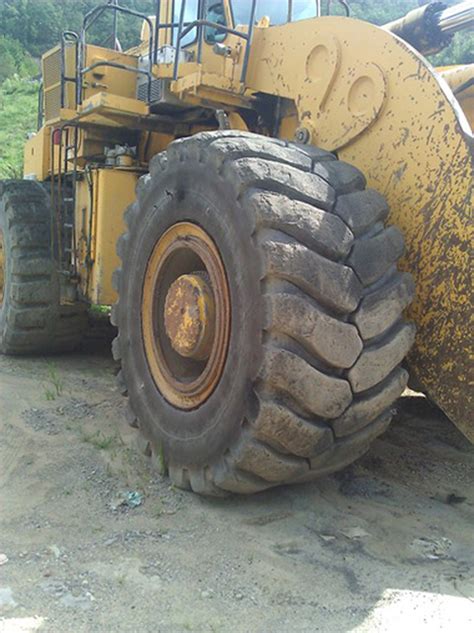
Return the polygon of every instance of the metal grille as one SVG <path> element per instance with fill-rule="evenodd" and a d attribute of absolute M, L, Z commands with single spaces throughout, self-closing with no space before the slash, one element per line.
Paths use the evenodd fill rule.
<path fill-rule="evenodd" d="M 44 92 L 44 100 L 45 120 L 46 122 L 59 117 L 60 113 L 60 84 Z"/>
<path fill-rule="evenodd" d="M 42 62 L 44 93 L 44 107 L 45 123 L 60 116 L 61 100 L 61 48 L 59 47 L 44 55 Z M 75 66 L 75 46 L 66 45 L 64 51 L 64 75 L 67 77 L 74 77 L 76 69 Z M 63 93 L 64 102 L 63 107 L 70 108 L 75 108 L 75 83 L 70 80 L 64 82 Z"/>
<path fill-rule="evenodd" d="M 162 97 L 162 80 L 156 79 L 151 82 L 151 95 L 150 100 L 151 102 L 160 101 Z M 147 81 L 143 81 L 137 84 L 137 99 L 143 101 L 147 102 L 148 98 L 147 89 Z"/>
<path fill-rule="evenodd" d="M 51 86 L 60 82 L 60 51 L 59 49 L 46 56 L 43 59 L 43 80 L 45 89 L 47 89 Z"/>

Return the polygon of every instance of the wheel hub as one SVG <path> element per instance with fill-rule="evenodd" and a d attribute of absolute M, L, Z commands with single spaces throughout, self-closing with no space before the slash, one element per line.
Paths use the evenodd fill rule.
<path fill-rule="evenodd" d="M 164 319 L 166 332 L 174 350 L 182 356 L 202 360 L 209 358 L 215 331 L 215 307 L 213 294 L 205 274 L 194 273 L 182 275 L 171 285 L 166 297 Z"/>
<path fill-rule="evenodd" d="M 4 294 L 5 278 L 5 253 L 3 233 L 0 229 L 0 308 L 3 303 Z"/>
<path fill-rule="evenodd" d="M 212 393 L 220 380 L 225 364 L 230 333 L 230 295 L 224 266 L 219 252 L 212 238 L 198 225 L 188 222 L 180 222 L 169 228 L 157 242 L 148 261 L 143 288 L 141 314 L 144 349 L 150 371 L 157 387 L 165 399 L 175 406 L 186 410 L 195 408 L 203 403 Z"/>

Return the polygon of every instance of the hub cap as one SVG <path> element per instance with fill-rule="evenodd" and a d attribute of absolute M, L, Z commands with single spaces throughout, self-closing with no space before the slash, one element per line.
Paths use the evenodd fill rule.
<path fill-rule="evenodd" d="M 141 313 L 144 348 L 151 373 L 158 389 L 171 404 L 182 409 L 196 408 L 206 400 L 216 388 L 224 368 L 230 332 L 230 301 L 228 285 L 223 262 L 213 240 L 200 226 L 189 222 L 183 222 L 174 225 L 162 236 L 155 246 L 148 263 L 143 288 Z"/>
<path fill-rule="evenodd" d="M 202 360 L 209 358 L 215 333 L 215 305 L 212 290 L 204 274 L 195 273 L 182 275 L 171 285 L 166 297 L 164 314 L 165 330 L 174 350 L 182 356 Z"/>

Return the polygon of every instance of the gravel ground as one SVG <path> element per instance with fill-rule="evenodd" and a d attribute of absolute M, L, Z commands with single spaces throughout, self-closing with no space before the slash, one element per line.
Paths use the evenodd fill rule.
<path fill-rule="evenodd" d="M 250 497 L 209 500 L 173 488 L 136 449 L 135 431 L 126 425 L 123 400 L 114 387 L 114 366 L 108 350 L 99 349 L 52 359 L 0 358 L 0 608 L 0 632 L 162 632 L 201 631 L 263 632 L 426 631 L 474 631 L 474 450 L 455 428 L 421 396 L 408 391 L 398 404 L 398 414 L 391 428 L 358 463 L 338 475 L 310 485 L 285 487 Z"/>

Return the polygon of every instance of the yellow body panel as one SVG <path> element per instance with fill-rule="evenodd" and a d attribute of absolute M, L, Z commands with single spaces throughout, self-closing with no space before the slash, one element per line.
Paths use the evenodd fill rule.
<path fill-rule="evenodd" d="M 84 101 L 77 112 L 71 113 L 61 110 L 61 119 L 65 121 L 70 121 L 82 125 L 116 127 L 118 128 L 133 127 L 136 123 L 141 121 L 149 112 L 148 107 L 144 102 L 128 97 L 101 92 L 93 95 Z"/>
<path fill-rule="evenodd" d="M 95 169 L 91 173 L 89 182 L 92 186 L 93 203 L 92 212 L 92 222 L 90 217 L 89 186 L 87 180 L 81 181 L 76 206 L 76 226 L 78 227 L 80 260 L 82 264 L 80 269 L 82 294 L 92 303 L 110 305 L 116 301 L 117 295 L 112 286 L 112 273 L 119 265 L 119 259 L 116 253 L 116 242 L 125 229 L 123 215 L 127 206 L 135 200 L 135 189 L 137 180 L 141 173 L 126 169 Z M 89 226 L 92 226 L 90 249 L 90 260 L 87 261 Z"/>
<path fill-rule="evenodd" d="M 99 66 L 84 74 L 82 83 L 83 89 L 83 101 L 99 93 L 105 93 L 122 96 L 130 99 L 135 98 L 136 88 L 136 73 L 129 71 L 107 66 Z M 44 116 L 46 124 L 52 124 L 60 120 L 61 98 L 61 46 L 56 46 L 42 56 L 42 66 L 44 86 Z M 100 62 L 110 62 L 119 63 L 136 69 L 138 65 L 137 57 L 116 51 L 93 45 L 87 45 L 85 49 L 85 68 Z M 74 113 L 76 106 L 75 83 L 70 81 L 64 83 L 64 100 L 63 109 Z M 65 47 L 65 76 L 72 78 L 76 76 L 75 61 L 75 45 Z"/>
<path fill-rule="evenodd" d="M 35 179 L 41 181 L 45 180 L 49 176 L 50 164 L 51 142 L 50 136 L 52 128 L 44 127 L 39 130 L 37 134 L 28 140 L 24 149 L 24 177 L 30 179 Z"/>
<path fill-rule="evenodd" d="M 99 66 L 85 74 L 84 79 L 84 100 L 100 92 L 104 92 L 114 95 L 120 95 L 127 98 L 135 98 L 136 88 L 136 74 L 133 72 L 106 66 Z M 125 65 L 133 68 L 137 68 L 139 59 L 135 56 L 120 52 L 89 44 L 86 48 L 86 67 L 98 62 L 113 62 Z"/>

